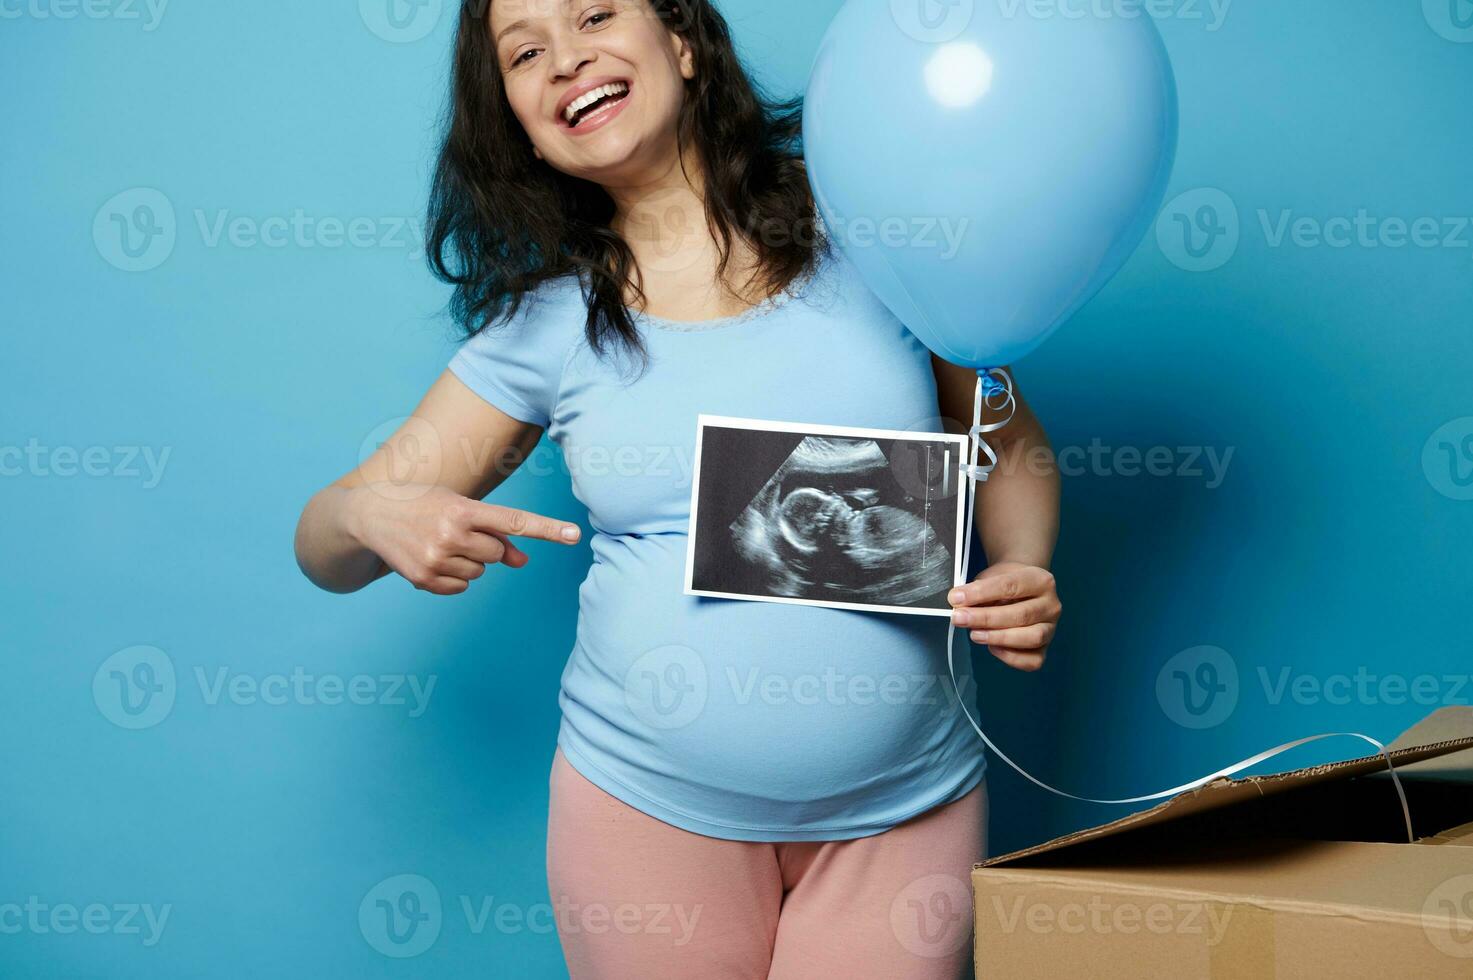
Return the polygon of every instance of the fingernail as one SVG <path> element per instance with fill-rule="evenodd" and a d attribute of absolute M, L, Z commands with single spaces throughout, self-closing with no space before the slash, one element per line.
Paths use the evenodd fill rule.
<path fill-rule="evenodd" d="M 971 636 L 974 641 L 980 643 L 987 643 L 990 637 L 988 630 L 975 630 L 971 632 Z"/>
<path fill-rule="evenodd" d="M 951 620 L 954 625 L 964 625 L 965 623 L 966 615 L 965 610 L 958 608 L 952 610 Z"/>
<path fill-rule="evenodd" d="M 965 594 L 962 589 L 953 589 L 949 594 L 948 599 L 951 604 L 956 605 L 963 601 Z"/>
<path fill-rule="evenodd" d="M 565 540 L 570 541 L 575 541 L 579 538 L 580 530 L 577 526 L 566 526 L 561 531 L 561 537 Z"/>

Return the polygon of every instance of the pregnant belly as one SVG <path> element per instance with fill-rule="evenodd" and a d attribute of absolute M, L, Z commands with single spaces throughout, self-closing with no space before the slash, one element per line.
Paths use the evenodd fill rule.
<path fill-rule="evenodd" d="M 937 618 L 692 596 L 682 593 L 686 535 L 596 537 L 594 565 L 581 589 L 577 644 L 563 677 L 564 718 L 595 762 L 658 793 L 682 794 L 688 806 L 730 811 L 734 799 L 759 807 L 790 806 L 789 820 L 811 813 L 838 812 L 859 800 L 910 794 L 957 761 L 959 708 L 945 662 L 946 622 Z M 968 675 L 962 675 L 963 690 L 971 694 Z"/>

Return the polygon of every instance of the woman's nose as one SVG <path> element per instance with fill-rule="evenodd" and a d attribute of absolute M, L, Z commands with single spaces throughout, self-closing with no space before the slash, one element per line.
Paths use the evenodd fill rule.
<path fill-rule="evenodd" d="M 558 44 L 552 52 L 553 65 L 556 77 L 560 79 L 572 77 L 585 67 L 596 60 L 596 52 L 580 40 L 569 40 Z"/>

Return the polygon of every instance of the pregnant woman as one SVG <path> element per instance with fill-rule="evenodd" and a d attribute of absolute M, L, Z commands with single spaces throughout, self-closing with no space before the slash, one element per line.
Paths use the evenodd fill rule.
<path fill-rule="evenodd" d="M 451 310 L 469 336 L 402 428 L 360 466 L 316 494 L 302 512 L 295 547 L 304 574 L 325 590 L 348 593 L 392 573 L 436 595 L 459 595 L 490 566 L 519 570 L 530 560 L 517 539 L 576 543 L 578 524 L 483 501 L 546 435 L 560 447 L 592 529 L 592 566 L 580 589 L 576 640 L 560 682 L 561 724 L 550 771 L 547 876 L 564 953 L 573 978 L 954 978 L 969 960 L 971 864 L 985 853 L 985 758 L 946 671 L 945 625 L 932 617 L 688 596 L 682 590 L 696 421 L 700 412 L 811 423 L 956 432 L 970 416 L 977 375 L 934 358 L 868 290 L 823 231 L 802 164 L 798 105 L 761 98 L 739 63 L 724 20 L 707 0 L 479 0 L 462 6 L 454 56 L 453 103 L 430 203 L 429 260 L 454 289 Z M 954 620 L 1010 667 L 1038 669 L 1061 611 L 1049 565 L 1057 533 L 1058 477 L 1044 432 L 1020 396 L 1012 422 L 992 436 L 1003 460 L 976 496 L 986 571 L 951 595 Z M 968 663 L 958 658 L 962 696 L 975 695 Z"/>

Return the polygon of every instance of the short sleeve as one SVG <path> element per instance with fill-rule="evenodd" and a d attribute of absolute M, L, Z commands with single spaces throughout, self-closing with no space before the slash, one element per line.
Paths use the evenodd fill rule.
<path fill-rule="evenodd" d="M 528 296 L 515 316 L 508 322 L 498 321 L 464 342 L 448 363 L 448 369 L 479 396 L 512 417 L 547 428 L 554 412 L 563 367 L 570 353 L 570 331 L 553 308 L 562 305 L 538 302 L 536 296 Z"/>

